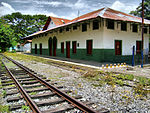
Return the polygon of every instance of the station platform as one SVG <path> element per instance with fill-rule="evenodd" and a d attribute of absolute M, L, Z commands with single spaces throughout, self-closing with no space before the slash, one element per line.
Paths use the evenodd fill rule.
<path fill-rule="evenodd" d="M 35 56 L 42 57 L 42 58 L 49 59 L 55 61 L 63 62 L 71 64 L 83 66 L 91 68 L 100 69 L 102 69 L 102 65 L 106 66 L 106 64 L 110 65 L 111 63 L 113 66 L 113 63 L 108 62 L 100 63 L 102 62 L 90 61 L 84 60 L 74 59 L 61 57 L 53 56 L 39 55 L 27 53 L 24 54 Z"/>

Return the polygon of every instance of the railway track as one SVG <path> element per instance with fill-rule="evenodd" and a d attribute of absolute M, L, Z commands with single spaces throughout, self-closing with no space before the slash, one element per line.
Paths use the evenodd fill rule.
<path fill-rule="evenodd" d="M 3 59 L 2 62 L 9 75 L 10 76 L 4 76 L 4 74 L 1 74 L 0 78 L 1 76 L 3 86 L 13 85 L 13 87 L 6 87 L 7 90 L 11 90 L 5 95 L 14 95 L 12 98 L 11 96 L 7 98 L 7 102 L 11 102 L 13 103 L 21 100 L 20 104 L 15 105 L 13 104 L 10 108 L 10 110 L 14 111 L 18 109 L 22 108 L 22 106 L 29 106 L 31 110 L 31 112 L 38 113 L 49 113 L 76 112 L 96 113 L 96 112 L 100 113 L 103 112 L 107 112 L 109 111 L 95 111 L 89 107 L 87 106 L 91 104 L 90 102 L 86 102 L 82 103 L 78 100 L 82 98 L 81 96 L 77 96 L 73 98 L 66 93 L 68 93 L 71 91 L 67 90 L 63 90 L 63 88 L 62 86 L 58 86 L 57 83 L 52 83 L 44 77 L 38 74 L 26 67 L 20 64 L 12 59 L 2 55 Z M 13 66 L 11 67 L 10 65 L 12 64 Z M 19 95 L 17 94 L 20 93 Z M 8 67 L 7 65 L 8 63 Z"/>

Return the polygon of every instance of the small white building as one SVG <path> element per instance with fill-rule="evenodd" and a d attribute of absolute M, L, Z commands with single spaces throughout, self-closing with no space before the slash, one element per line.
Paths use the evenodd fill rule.
<path fill-rule="evenodd" d="M 22 49 L 22 51 L 28 53 L 32 52 L 31 51 L 32 40 L 26 40 L 22 45 L 21 43 Z"/>
<path fill-rule="evenodd" d="M 137 17 L 118 11 L 108 8 L 104 8 L 97 10 L 81 16 L 76 18 L 72 20 L 63 19 L 61 18 L 49 17 L 42 31 L 32 34 L 24 39 L 32 39 L 32 53 L 35 54 L 64 57 L 76 59 L 91 60 L 102 62 L 122 62 L 131 63 L 132 59 L 132 54 L 133 46 L 135 46 L 135 59 L 139 58 L 141 49 L 141 22 L 142 22 L 141 18 Z M 149 47 L 149 42 L 150 20 L 144 20 L 144 46 L 145 54 L 148 55 Z"/>
<path fill-rule="evenodd" d="M 30 53 L 31 52 L 31 48 L 32 40 L 25 40 L 25 42 L 21 44 L 19 43 L 14 47 L 10 47 L 9 50 L 11 53 L 14 49 L 16 52 L 25 52 Z"/>

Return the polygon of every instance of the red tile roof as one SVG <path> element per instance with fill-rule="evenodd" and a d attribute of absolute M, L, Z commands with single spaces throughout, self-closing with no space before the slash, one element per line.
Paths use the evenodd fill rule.
<path fill-rule="evenodd" d="M 25 42 L 21 44 L 23 46 L 27 43 L 31 43 L 33 41 L 31 40 L 26 40 Z"/>
<path fill-rule="evenodd" d="M 26 38 L 42 33 L 55 29 L 61 27 L 69 25 L 75 23 L 87 20 L 94 18 L 99 17 L 110 19 L 124 21 L 132 22 L 141 23 L 142 21 L 143 20 L 139 17 L 136 17 L 122 12 L 118 11 L 108 8 L 104 8 L 97 10 L 86 14 L 78 17 L 72 20 L 69 20 L 61 18 L 53 17 L 48 17 L 52 19 L 56 26 L 52 28 L 48 29 L 47 28 L 49 24 L 49 21 L 47 21 L 46 25 L 47 25 L 45 30 L 43 31 L 38 32 L 30 35 L 26 37 Z M 150 20 L 148 20 L 144 19 L 144 23 L 146 24 L 150 24 Z M 65 23 L 62 22 L 64 21 Z"/>
<path fill-rule="evenodd" d="M 97 10 L 86 14 L 78 17 L 72 20 L 71 21 L 71 22 L 79 20 L 88 19 L 92 18 L 96 18 L 99 14 L 104 8 Z"/>
<path fill-rule="evenodd" d="M 83 20 L 81 21 L 85 20 L 98 17 L 106 18 L 116 20 L 126 21 L 135 22 L 141 23 L 142 21 L 140 17 L 136 17 L 122 12 L 114 10 L 110 8 L 104 8 L 97 10 L 86 14 L 72 20 L 72 22 L 75 21 L 79 21 Z M 146 20 L 146 18 L 144 22 L 146 24 L 150 24 L 150 20 Z"/>
<path fill-rule="evenodd" d="M 55 17 L 51 17 L 50 15 L 50 17 L 55 24 L 56 26 L 64 24 L 71 22 L 71 20 L 61 18 Z"/>
<path fill-rule="evenodd" d="M 56 26 L 57 26 L 71 22 L 71 20 L 61 18 L 49 16 L 47 21 L 46 22 L 46 23 L 43 28 L 43 30 L 47 30 L 48 27 L 51 21 L 52 20 Z"/>
<path fill-rule="evenodd" d="M 118 11 L 108 8 L 107 8 L 104 13 L 103 15 L 98 15 L 103 18 L 107 18 L 115 20 L 119 20 L 132 22 L 136 22 L 141 23 L 142 21 L 143 20 L 139 17 L 133 16 L 122 12 Z M 146 24 L 150 24 L 150 20 L 148 20 L 144 19 L 144 23 Z"/>

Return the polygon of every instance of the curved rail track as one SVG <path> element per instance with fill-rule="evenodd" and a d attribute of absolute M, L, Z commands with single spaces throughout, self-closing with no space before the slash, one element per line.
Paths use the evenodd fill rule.
<path fill-rule="evenodd" d="M 5 67 L 11 78 L 14 82 L 17 88 L 21 94 L 22 96 L 19 98 L 24 98 L 32 111 L 32 112 L 37 113 L 54 113 L 67 111 L 75 108 L 77 109 L 81 112 L 88 113 L 95 113 L 97 112 L 85 105 L 88 105 L 88 103 L 82 104 L 84 103 L 79 102 L 77 99 L 81 97 L 77 97 L 73 98 L 65 93 L 68 91 L 63 91 L 58 88 L 60 87 L 56 87 L 52 85 L 46 80 L 42 77 L 37 76 L 33 71 L 19 63 L 10 58 L 6 57 L 7 56 L 2 55 L 4 60 L 2 61 Z M 43 89 L 51 91 L 51 93 L 41 95 L 40 94 L 35 96 L 29 94 L 28 92 L 32 91 L 32 88 L 30 91 L 25 88 L 29 87 L 34 87 L 35 84 L 33 83 L 38 83 L 39 87 L 40 85 L 44 86 L 40 89 Z M 47 105 L 56 103 L 60 103 L 58 102 L 67 102 L 68 104 L 67 106 L 63 107 L 59 107 L 42 111 L 39 107 L 41 105 Z M 59 99 L 55 99 L 51 100 L 47 99 L 44 103 L 43 101 L 39 102 L 35 102 L 33 99 L 34 97 L 38 97 L 39 98 L 43 96 L 43 95 L 47 96 L 51 96 L 54 95 L 58 97 L 59 97 Z M 9 69 L 5 64 L 5 62 L 11 62 L 17 66 L 16 70 Z M 24 84 L 30 83 L 32 85 L 25 86 L 21 84 L 25 83 Z M 20 99 L 16 97 L 12 99 L 8 99 L 11 100 L 9 101 L 14 100 Z M 23 76 L 18 76 L 21 75 L 21 72 Z M 41 88 L 37 89 L 35 90 L 41 90 L 39 89 Z M 100 113 L 100 111 L 98 112 Z"/>

